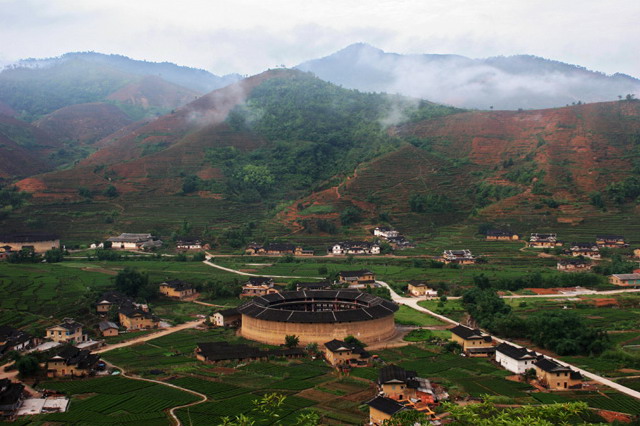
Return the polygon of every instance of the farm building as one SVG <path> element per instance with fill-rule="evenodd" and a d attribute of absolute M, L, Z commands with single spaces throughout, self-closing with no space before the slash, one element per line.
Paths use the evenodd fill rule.
<path fill-rule="evenodd" d="M 551 359 L 545 357 L 541 357 L 534 364 L 539 383 L 550 389 L 555 390 L 580 389 L 582 386 L 582 377 L 580 373 Z"/>
<path fill-rule="evenodd" d="M 61 247 L 59 236 L 52 234 L 6 234 L 4 235 L 0 235 L 0 244 L 5 252 L 16 252 L 25 249 L 31 250 L 36 253 L 44 253 L 49 250 Z"/>
<path fill-rule="evenodd" d="M 240 335 L 248 339 L 269 344 L 282 344 L 285 335 L 297 335 L 301 345 L 316 342 L 323 342 L 351 335 L 366 344 L 385 341 L 396 335 L 394 313 L 399 309 L 396 304 L 370 294 L 351 290 L 320 290 L 318 291 L 291 291 L 257 297 L 237 308 L 242 315 Z"/>
<path fill-rule="evenodd" d="M 435 402 L 434 397 L 434 393 L 430 381 L 424 378 L 418 377 L 415 371 L 406 370 L 396 365 L 388 365 L 380 369 L 377 382 L 381 394 L 388 398 L 395 400 L 417 400 L 426 404 L 431 404 Z"/>
<path fill-rule="evenodd" d="M 373 286 L 375 283 L 375 277 L 374 273 L 368 270 L 358 270 L 354 271 L 340 271 L 338 275 L 338 284 L 347 284 L 351 288 L 363 288 L 369 286 Z"/>
<path fill-rule="evenodd" d="M 244 344 L 238 344 L 232 345 L 225 341 L 216 342 L 198 343 L 195 350 L 196 358 L 201 361 L 208 363 L 229 362 L 233 361 L 242 362 L 266 360 L 273 356 L 278 357 L 283 357 L 288 359 L 305 357 L 305 353 L 303 349 L 299 348 L 282 349 L 262 350 L 256 347 Z"/>
<path fill-rule="evenodd" d="M 587 271 L 591 269 L 591 264 L 585 260 L 579 259 L 562 259 L 557 262 L 557 270 L 561 271 L 570 272 L 574 272 Z"/>
<path fill-rule="evenodd" d="M 629 247 L 625 240 L 624 236 L 616 235 L 597 235 L 596 238 L 596 243 L 599 247 L 614 248 L 622 248 Z"/>
<path fill-rule="evenodd" d="M 533 365 L 538 358 L 538 356 L 535 352 L 527 350 L 526 348 L 520 348 L 506 343 L 502 343 L 495 347 L 495 359 L 503 368 L 516 374 L 522 374 L 526 371 L 534 367 Z"/>
<path fill-rule="evenodd" d="M 500 230 L 490 230 L 486 232 L 486 240 L 491 241 L 516 241 L 520 239 L 519 234 L 510 231 Z"/>
<path fill-rule="evenodd" d="M 103 337 L 107 337 L 116 336 L 119 334 L 119 329 L 118 325 L 110 321 L 103 321 L 98 324 L 98 327 Z"/>
<path fill-rule="evenodd" d="M 528 243 L 528 247 L 535 248 L 551 248 L 564 245 L 563 243 L 557 240 L 557 234 L 553 233 L 544 234 L 540 233 L 531 233 L 530 239 Z"/>
<path fill-rule="evenodd" d="M 239 327 L 241 319 L 241 315 L 237 308 L 230 308 L 228 309 L 222 310 L 214 313 L 211 319 L 212 323 L 216 326 L 221 327 Z"/>
<path fill-rule="evenodd" d="M 242 291 L 239 297 L 241 298 L 261 296 L 269 294 L 277 293 L 280 291 L 274 287 L 274 283 L 272 278 L 264 277 L 250 277 L 248 281 L 242 286 Z"/>
<path fill-rule="evenodd" d="M 183 299 L 195 297 L 198 295 L 197 291 L 189 284 L 181 280 L 176 279 L 174 280 L 166 281 L 160 284 L 159 289 L 160 293 L 168 297 L 179 299 Z"/>
<path fill-rule="evenodd" d="M 609 277 L 609 283 L 620 286 L 635 286 L 640 285 L 640 273 L 632 273 L 630 274 L 614 274 Z"/>
<path fill-rule="evenodd" d="M 324 344 L 324 354 L 327 361 L 333 366 L 346 365 L 358 367 L 359 366 L 367 366 L 369 362 L 370 356 L 368 352 L 359 346 L 347 343 L 340 340 L 334 339 Z"/>
<path fill-rule="evenodd" d="M 71 342 L 79 343 L 88 340 L 88 336 L 83 333 L 83 325 L 69 318 L 65 318 L 63 322 L 55 326 L 49 327 L 47 328 L 45 337 L 54 341 L 62 343 Z"/>
<path fill-rule="evenodd" d="M 379 426 L 391 419 L 394 415 L 407 409 L 404 405 L 392 399 L 382 396 L 377 396 L 366 403 L 369 407 L 369 418 L 370 416 L 369 425 Z"/>
<path fill-rule="evenodd" d="M 600 259 L 601 257 L 600 252 L 598 246 L 594 243 L 571 243 L 569 251 L 572 256 L 576 257 L 580 256 L 591 259 Z"/>
<path fill-rule="evenodd" d="M 437 296 L 437 291 L 432 289 L 428 287 L 426 283 L 417 280 L 413 280 L 408 283 L 407 291 L 413 296 L 416 297 L 433 297 Z"/>
<path fill-rule="evenodd" d="M 30 348 L 36 345 L 39 340 L 27 333 L 9 326 L 4 325 L 0 327 L 0 357 L 10 351 L 22 351 Z"/>
<path fill-rule="evenodd" d="M 489 356 L 495 352 L 494 344 L 491 336 L 483 333 L 478 329 L 473 329 L 459 324 L 451 329 L 452 336 L 451 340 L 461 345 L 465 353 L 470 356 Z"/>
<path fill-rule="evenodd" d="M 443 254 L 442 259 L 445 264 L 456 264 L 463 265 L 474 264 L 476 261 L 470 250 L 464 249 L 466 250 L 445 250 Z"/>
<path fill-rule="evenodd" d="M 119 320 L 120 324 L 128 330 L 136 330 L 158 328 L 160 320 L 149 312 L 132 305 L 121 306 L 118 312 Z"/>
<path fill-rule="evenodd" d="M 369 242 L 361 241 L 347 241 L 341 242 L 335 244 L 329 248 L 329 254 L 338 255 L 376 255 L 380 254 L 380 247 L 378 244 Z"/>

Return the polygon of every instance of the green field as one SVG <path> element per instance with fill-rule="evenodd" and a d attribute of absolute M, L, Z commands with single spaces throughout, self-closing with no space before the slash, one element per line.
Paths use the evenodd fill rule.
<path fill-rule="evenodd" d="M 401 305 L 399 310 L 395 313 L 395 317 L 396 323 L 404 325 L 429 326 L 444 325 L 444 322 L 434 317 L 424 313 L 418 311 L 405 305 Z"/>

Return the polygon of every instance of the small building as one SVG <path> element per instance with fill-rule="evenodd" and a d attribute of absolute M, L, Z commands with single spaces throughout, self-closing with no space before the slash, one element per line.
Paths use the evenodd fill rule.
<path fill-rule="evenodd" d="M 413 281 L 409 281 L 407 289 L 410 294 L 415 297 L 433 297 L 437 296 L 437 291 L 431 288 L 425 283 L 421 281 L 415 280 L 411 280 Z"/>
<path fill-rule="evenodd" d="M 382 396 L 377 396 L 366 403 L 369 407 L 369 425 L 379 426 L 384 424 L 384 422 L 389 420 L 396 414 L 403 411 L 408 410 L 404 405 L 392 399 Z"/>
<path fill-rule="evenodd" d="M 392 228 L 383 226 L 384 227 L 376 227 L 373 232 L 374 236 L 380 237 L 384 239 L 395 238 L 401 235 L 400 234 L 397 230 L 396 230 Z"/>
<path fill-rule="evenodd" d="M 269 294 L 279 293 L 279 290 L 275 286 L 273 279 L 268 277 L 251 277 L 242 287 L 242 291 L 239 298 L 262 296 Z"/>
<path fill-rule="evenodd" d="M 211 318 L 211 322 L 216 326 L 221 327 L 239 327 L 241 322 L 241 315 L 237 308 L 230 308 L 228 309 L 222 310 L 214 313 Z"/>
<path fill-rule="evenodd" d="M 301 282 L 296 284 L 296 290 L 298 291 L 311 290 L 322 290 L 331 289 L 331 283 L 327 281 L 318 281 L 314 282 Z"/>
<path fill-rule="evenodd" d="M 17 252 L 25 249 L 33 251 L 35 253 L 42 254 L 49 250 L 61 248 L 60 240 L 58 235 L 45 233 L 38 234 L 32 233 L 34 234 L 8 234 L 0 235 L 0 244 L 5 252 Z"/>
<path fill-rule="evenodd" d="M 395 400 L 408 400 L 419 401 L 426 404 L 434 403 L 434 393 L 430 381 L 424 378 L 418 377 L 415 371 L 406 370 L 396 365 L 387 365 L 379 370 L 378 383 L 380 393 L 386 397 Z"/>
<path fill-rule="evenodd" d="M 197 250 L 201 250 L 210 248 L 207 244 L 203 244 L 202 240 L 198 239 L 180 239 L 176 241 L 176 249 L 184 251 Z"/>
<path fill-rule="evenodd" d="M 578 272 L 587 271 L 591 270 L 592 266 L 588 261 L 581 259 L 562 259 L 557 262 L 557 270 L 567 272 Z"/>
<path fill-rule="evenodd" d="M 387 238 L 387 241 L 391 246 L 394 250 L 400 250 L 412 248 L 415 248 L 415 244 L 407 239 L 403 236 L 399 235 L 400 236 Z"/>
<path fill-rule="evenodd" d="M 531 233 L 530 239 L 528 243 L 528 247 L 535 248 L 552 248 L 564 245 L 563 243 L 557 239 L 557 234 L 553 233 L 544 234 L 542 233 Z"/>
<path fill-rule="evenodd" d="M 347 284 L 351 288 L 360 288 L 367 287 L 375 285 L 375 274 L 368 270 L 357 270 L 355 271 L 343 271 L 339 272 L 338 277 L 338 282 L 341 284 Z"/>
<path fill-rule="evenodd" d="M 83 325 L 69 318 L 65 318 L 63 322 L 55 326 L 49 327 L 46 330 L 46 338 L 60 343 L 73 342 L 77 343 L 87 341 L 89 337 L 83 333 Z"/>
<path fill-rule="evenodd" d="M 370 354 L 363 348 L 359 346 L 346 343 L 346 342 L 335 339 L 328 342 L 324 343 L 324 354 L 327 361 L 333 366 L 338 366 L 347 365 L 353 367 L 363 367 L 368 366 L 370 358 Z"/>
<path fill-rule="evenodd" d="M 523 374 L 528 370 L 534 368 L 534 364 L 538 358 L 538 356 L 534 351 L 530 351 L 525 348 L 513 346 L 507 343 L 501 343 L 495 347 L 495 359 L 503 368 L 516 374 Z"/>
<path fill-rule="evenodd" d="M 490 355 L 495 352 L 494 342 L 490 335 L 483 333 L 478 329 L 473 329 L 459 324 L 451 329 L 452 335 L 451 340 L 461 345 L 465 353 L 469 356 L 485 357 Z"/>
<path fill-rule="evenodd" d="M 580 373 L 551 359 L 544 357 L 540 357 L 534 364 L 538 380 L 541 385 L 553 390 L 557 390 L 580 389 L 582 386 L 582 377 Z"/>
<path fill-rule="evenodd" d="M 474 264 L 476 261 L 470 250 L 465 249 L 463 250 L 445 250 L 443 254 L 442 259 L 445 264 L 456 264 L 463 265 Z"/>
<path fill-rule="evenodd" d="M 245 362 L 265 360 L 272 356 L 277 357 L 283 357 L 289 359 L 305 357 L 305 353 L 303 349 L 297 348 L 262 350 L 256 347 L 245 344 L 230 344 L 225 341 L 216 342 L 198 343 L 195 352 L 196 358 L 200 361 L 208 363 L 231 362 Z"/>
<path fill-rule="evenodd" d="M 118 236 L 109 238 L 106 240 L 112 244 L 111 248 L 118 250 L 139 250 L 144 248 L 145 243 L 151 243 L 151 245 L 155 245 L 152 242 L 154 241 L 152 235 L 147 233 L 123 233 Z"/>
<path fill-rule="evenodd" d="M 92 374 L 95 370 L 100 359 L 99 355 L 93 354 L 88 350 L 81 350 L 72 346 L 68 346 L 63 348 L 54 356 L 46 362 L 47 376 L 51 378 L 68 376 L 77 377 L 83 377 Z"/>
<path fill-rule="evenodd" d="M 133 305 L 126 305 L 119 308 L 118 315 L 120 324 L 127 330 L 138 330 L 158 328 L 160 320 L 149 312 L 137 307 Z"/>
<path fill-rule="evenodd" d="M 487 241 L 518 241 L 520 238 L 519 234 L 510 231 L 502 230 L 497 230 L 488 230 L 485 235 Z"/>
<path fill-rule="evenodd" d="M 119 329 L 118 325 L 113 322 L 107 321 L 103 321 L 98 324 L 98 327 L 103 337 L 108 337 L 117 336 L 119 333 Z"/>
<path fill-rule="evenodd" d="M 597 235 L 596 238 L 596 244 L 598 247 L 613 248 L 622 248 L 629 247 L 625 240 L 624 236 L 616 235 Z"/>
<path fill-rule="evenodd" d="M 0 326 L 0 357 L 11 351 L 23 351 L 32 348 L 38 344 L 38 339 L 25 332 L 6 325 Z"/>
<path fill-rule="evenodd" d="M 632 273 L 630 274 L 614 274 L 609 277 L 609 283 L 620 286 L 636 286 L 640 285 L 640 273 Z"/>
<path fill-rule="evenodd" d="M 635 258 L 639 258 L 640 260 L 640 248 L 636 248 L 638 249 L 634 249 L 633 253 Z"/>
<path fill-rule="evenodd" d="M 303 247 L 288 243 L 270 243 L 264 246 L 256 243 L 252 243 L 247 246 L 245 253 L 249 255 L 260 255 L 281 256 L 285 255 L 306 256 L 313 256 L 315 251 L 308 249 L 304 249 Z"/>
<path fill-rule="evenodd" d="M 166 281 L 160 284 L 159 289 L 160 293 L 168 297 L 179 299 L 183 299 L 196 297 L 198 294 L 196 290 L 191 285 L 184 281 L 177 279 L 173 279 L 175 280 Z"/>
<path fill-rule="evenodd" d="M 369 242 L 361 241 L 347 241 L 341 242 L 335 244 L 329 248 L 329 254 L 338 255 L 376 255 L 380 254 L 380 247 L 378 244 Z"/>
<path fill-rule="evenodd" d="M 122 306 L 127 306 L 131 305 L 141 309 L 148 312 L 148 306 L 144 304 L 135 303 L 131 298 L 119 292 L 115 291 L 110 291 L 102 294 L 96 303 L 96 312 L 103 316 L 109 313 L 112 308 L 118 308 Z"/>
<path fill-rule="evenodd" d="M 572 256 L 577 257 L 581 256 L 586 258 L 595 259 L 600 259 L 601 257 L 599 249 L 597 244 L 591 243 L 571 243 L 569 251 Z"/>
<path fill-rule="evenodd" d="M 0 417 L 7 419 L 13 416 L 20 407 L 21 406 L 25 396 L 24 385 L 20 383 L 13 383 L 9 378 L 0 379 Z"/>

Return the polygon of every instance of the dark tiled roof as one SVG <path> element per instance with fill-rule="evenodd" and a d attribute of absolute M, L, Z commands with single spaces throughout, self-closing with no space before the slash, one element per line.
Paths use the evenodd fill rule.
<path fill-rule="evenodd" d="M 110 291 L 102 294 L 98 301 L 98 303 L 105 301 L 109 302 L 113 304 L 120 305 L 125 303 L 129 304 L 133 304 L 133 300 L 127 296 L 122 293 L 115 291 Z"/>
<path fill-rule="evenodd" d="M 562 259 L 558 261 L 558 264 L 563 265 L 581 265 L 589 263 L 585 260 L 581 259 Z"/>
<path fill-rule="evenodd" d="M 245 344 L 236 344 L 232 345 L 225 341 L 215 342 L 198 343 L 197 345 L 200 353 L 209 361 L 227 361 L 254 358 L 262 358 L 272 356 L 301 356 L 305 354 L 304 350 L 300 348 L 291 348 L 268 350 L 260 350 L 259 348 Z"/>
<path fill-rule="evenodd" d="M 624 236 L 618 235 L 598 235 L 597 234 L 596 239 L 601 240 L 599 239 L 606 240 L 614 240 L 612 241 L 619 240 L 624 240 Z"/>
<path fill-rule="evenodd" d="M 59 240 L 59 236 L 55 234 L 5 234 L 0 236 L 0 242 L 13 242 L 24 243 L 35 242 Z"/>
<path fill-rule="evenodd" d="M 378 396 L 368 402 L 366 404 L 375 409 L 391 416 L 406 408 L 401 404 L 392 399 L 382 396 Z"/>
<path fill-rule="evenodd" d="M 488 236 L 507 236 L 512 237 L 510 236 L 517 234 L 514 232 L 503 230 L 490 230 L 486 232 L 487 237 Z"/>
<path fill-rule="evenodd" d="M 297 288 L 300 290 L 327 289 L 331 287 L 331 285 L 328 281 L 324 281 L 321 281 L 317 282 L 302 282 L 297 284 Z"/>
<path fill-rule="evenodd" d="M 366 275 L 369 275 L 374 274 L 370 271 L 365 269 L 364 270 L 346 271 L 340 271 L 339 274 L 340 275 L 344 277 L 358 277 Z"/>
<path fill-rule="evenodd" d="M 562 365 L 546 357 L 541 357 L 538 361 L 534 363 L 534 365 L 545 371 L 550 372 L 571 372 L 572 370 L 568 367 Z"/>
<path fill-rule="evenodd" d="M 193 289 L 193 287 L 185 281 L 177 279 L 173 279 L 175 280 L 166 281 L 161 284 L 166 285 L 176 290 L 177 291 L 183 291 Z"/>
<path fill-rule="evenodd" d="M 116 329 L 120 328 L 114 323 L 109 321 L 103 321 L 99 323 L 99 328 L 102 332 L 109 329 Z"/>
<path fill-rule="evenodd" d="M 413 371 L 406 370 L 398 366 L 394 365 L 387 365 L 379 370 L 378 384 L 394 383 L 406 383 L 410 380 L 417 378 L 417 373 Z"/>
<path fill-rule="evenodd" d="M 501 343 L 495 348 L 496 352 L 499 352 L 513 359 L 519 360 L 535 358 L 537 356 L 535 352 L 527 350 L 526 348 L 519 348 L 509 344 L 505 343 Z"/>
<path fill-rule="evenodd" d="M 268 277 L 250 277 L 247 282 L 253 285 L 268 285 L 273 284 L 273 279 Z"/>
<path fill-rule="evenodd" d="M 125 305 L 120 307 L 119 312 L 130 318 L 133 316 L 140 316 L 144 318 L 148 318 L 155 321 L 158 319 L 154 315 L 149 312 L 145 312 L 145 311 L 133 305 Z"/>
<path fill-rule="evenodd" d="M 66 346 L 60 350 L 55 357 L 59 357 L 63 359 L 67 365 L 74 365 L 80 369 L 89 369 L 93 367 L 100 359 L 99 355 L 93 354 L 88 350 L 81 350 L 75 347 L 71 346 Z"/>
<path fill-rule="evenodd" d="M 325 343 L 324 344 L 325 347 L 332 352 L 334 352 L 346 350 L 352 350 L 354 347 L 350 345 L 343 341 L 337 340 L 338 339 L 334 339 L 330 341 Z"/>
<path fill-rule="evenodd" d="M 0 379 L 0 406 L 12 406 L 18 402 L 22 398 L 22 394 L 24 389 L 24 385 L 20 383 L 13 383 L 10 379 L 4 378 L 6 379 Z"/>
<path fill-rule="evenodd" d="M 458 325 L 449 330 L 453 333 L 466 340 L 473 339 L 482 339 L 488 342 L 491 342 L 491 337 L 483 335 L 479 329 L 472 329 L 468 327 L 462 325 Z"/>
<path fill-rule="evenodd" d="M 240 315 L 240 313 L 237 308 L 231 308 L 223 310 L 216 312 L 224 316 L 229 316 Z"/>

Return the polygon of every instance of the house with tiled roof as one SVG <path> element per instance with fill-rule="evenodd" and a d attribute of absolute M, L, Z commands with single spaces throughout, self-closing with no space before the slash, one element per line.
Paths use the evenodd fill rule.
<path fill-rule="evenodd" d="M 77 343 L 87 341 L 88 337 L 83 331 L 83 325 L 70 318 L 66 318 L 60 324 L 47 328 L 45 336 L 46 338 L 60 343 L 73 342 Z"/>
<path fill-rule="evenodd" d="M 241 322 L 241 315 L 237 308 L 230 308 L 215 312 L 211 317 L 211 321 L 215 326 L 222 327 L 239 327 Z"/>
<path fill-rule="evenodd" d="M 192 298 L 197 297 L 198 294 L 195 288 L 190 284 L 182 280 L 176 279 L 172 280 L 168 280 L 161 283 L 159 287 L 159 292 L 163 295 L 171 298 L 180 299 Z"/>
<path fill-rule="evenodd" d="M 357 345 L 349 344 L 340 340 L 334 339 L 324 344 L 324 355 L 326 360 L 333 366 L 347 365 L 353 367 L 363 367 L 368 365 L 371 355 L 363 348 Z"/>
<path fill-rule="evenodd" d="M 517 347 L 504 342 L 495 347 L 495 361 L 507 370 L 517 374 L 523 374 L 528 370 L 534 368 L 534 364 L 539 357 L 535 352 L 522 347 Z"/>
<path fill-rule="evenodd" d="M 279 289 L 275 288 L 275 284 L 272 278 L 268 277 L 250 277 L 247 282 L 243 284 L 241 293 L 239 297 L 241 298 L 250 297 L 263 296 L 269 294 L 279 293 Z"/>
<path fill-rule="evenodd" d="M 434 403 L 434 394 L 432 386 L 429 380 L 419 377 L 415 371 L 407 370 L 395 365 L 387 365 L 379 370 L 377 383 L 381 394 L 389 398 L 396 400 L 412 400 L 419 401 L 426 404 Z"/>
<path fill-rule="evenodd" d="M 347 284 L 351 288 L 362 288 L 375 285 L 375 275 L 372 271 L 364 269 L 365 270 L 341 271 L 338 274 L 338 284 Z"/>
<path fill-rule="evenodd" d="M 609 283 L 620 286 L 640 286 L 640 273 L 632 273 L 628 274 L 614 274 L 609 277 Z"/>
<path fill-rule="evenodd" d="M 387 421 L 391 419 L 395 414 L 408 410 L 404 405 L 393 399 L 382 396 L 377 396 L 366 403 L 369 407 L 369 424 L 377 426 L 383 425 Z"/>
<path fill-rule="evenodd" d="M 625 240 L 625 237 L 620 235 L 597 235 L 596 238 L 596 243 L 599 247 L 612 248 L 622 248 L 629 247 Z"/>
<path fill-rule="evenodd" d="M 11 418 L 22 404 L 27 394 L 25 392 L 25 386 L 20 383 L 13 383 L 9 378 L 0 379 L 0 417 L 7 419 Z"/>
<path fill-rule="evenodd" d="M 377 243 L 373 243 L 364 241 L 342 241 L 344 242 L 339 242 L 331 246 L 328 250 L 329 254 L 338 255 L 376 255 L 380 254 L 380 247 Z"/>
<path fill-rule="evenodd" d="M 541 385 L 553 390 L 557 390 L 580 389 L 582 386 L 582 375 L 577 371 L 572 370 L 570 367 L 563 365 L 547 357 L 540 357 L 534 364 L 538 380 Z"/>
<path fill-rule="evenodd" d="M 61 349 L 46 362 L 47 377 L 58 377 L 69 376 L 80 377 L 90 375 L 95 371 L 100 360 L 99 355 L 93 354 L 88 350 L 82 350 L 72 346 L 66 346 Z"/>
<path fill-rule="evenodd" d="M 600 259 L 601 255 L 597 244 L 593 243 L 580 243 L 572 242 L 569 251 L 572 256 L 577 257 L 581 256 L 586 258 L 593 259 Z"/>
<path fill-rule="evenodd" d="M 587 271 L 591 270 L 592 266 L 587 260 L 581 259 L 562 259 L 557 262 L 557 270 L 565 272 L 576 272 Z"/>
<path fill-rule="evenodd" d="M 113 322 L 109 321 L 103 321 L 98 324 L 98 328 L 103 337 L 108 337 L 117 336 L 119 333 L 119 329 L 118 325 Z"/>
<path fill-rule="evenodd" d="M 288 359 L 305 357 L 305 353 L 303 349 L 299 348 L 290 348 L 263 350 L 257 347 L 244 344 L 231 344 L 225 341 L 212 342 L 198 343 L 195 352 L 196 358 L 200 361 L 208 363 L 231 362 L 244 362 L 266 360 L 270 357 L 283 357 Z"/>
<path fill-rule="evenodd" d="M 442 261 L 446 264 L 453 264 L 464 265 L 473 264 L 477 261 L 469 249 L 462 250 L 446 250 L 443 252 Z"/>
<path fill-rule="evenodd" d="M 557 234 L 553 233 L 531 233 L 529 241 L 527 245 L 532 248 L 551 248 L 561 246 L 564 244 L 557 239 Z"/>
<path fill-rule="evenodd" d="M 451 329 L 450 330 L 452 334 L 451 340 L 460 344 L 464 351 L 469 356 L 489 356 L 495 352 L 494 342 L 490 335 L 485 334 L 478 329 L 473 329 L 459 324 Z"/>
<path fill-rule="evenodd" d="M 159 318 L 149 312 L 142 309 L 134 305 L 124 305 L 119 308 L 118 313 L 119 323 L 128 330 L 137 330 L 158 328 L 160 322 Z"/>

